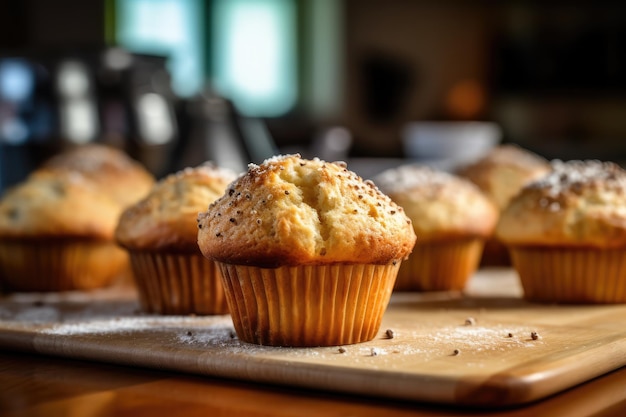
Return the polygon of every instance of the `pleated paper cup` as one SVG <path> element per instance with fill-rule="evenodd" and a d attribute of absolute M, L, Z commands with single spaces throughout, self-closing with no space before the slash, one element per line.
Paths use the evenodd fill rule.
<path fill-rule="evenodd" d="M 401 264 L 394 290 L 399 291 L 442 291 L 463 290 L 469 279 L 478 267 L 484 244 L 484 240 L 479 238 L 464 239 L 436 242 L 428 242 L 416 244 L 409 258 Z"/>
<path fill-rule="evenodd" d="M 485 241 L 484 247 L 480 263 L 483 266 L 511 266 L 511 261 L 508 249 L 502 242 L 494 237 L 491 237 Z"/>
<path fill-rule="evenodd" d="M 87 290 L 105 287 L 109 285 L 128 270 L 128 256 L 124 251 L 112 242 L 59 239 L 47 239 L 45 240 L 7 240 L 0 242 L 0 278 L 3 288 L 8 291 L 41 292 L 67 291 L 74 290 Z"/>
<path fill-rule="evenodd" d="M 385 265 L 325 265 L 267 268 L 234 265 L 219 263 L 230 312 L 236 332 L 241 341 L 260 345 L 297 347 L 330 346 L 360 343 L 374 339 L 378 331 L 390 298 L 400 262 Z"/>
<path fill-rule="evenodd" d="M 525 298 L 532 301 L 563 303 L 626 303 L 626 249 L 557 248 L 539 247 L 510 247 L 513 264 L 519 275 Z"/>
<path fill-rule="evenodd" d="M 137 287 L 140 303 L 144 312 L 168 315 L 216 315 L 228 313 L 228 307 L 222 285 L 220 272 L 215 263 L 205 258 L 199 253 L 167 253 L 143 251 L 131 251 L 130 256 L 134 279 Z"/>

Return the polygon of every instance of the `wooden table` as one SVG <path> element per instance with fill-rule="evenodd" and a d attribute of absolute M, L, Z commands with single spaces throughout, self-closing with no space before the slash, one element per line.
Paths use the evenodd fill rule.
<path fill-rule="evenodd" d="M 488 409 L 392 399 L 388 397 L 344 392 L 337 390 L 320 391 L 313 388 L 296 388 L 291 384 L 273 385 L 260 381 L 237 380 L 170 370 L 166 371 L 143 366 L 137 356 L 132 359 L 137 366 L 105 363 L 99 360 L 77 360 L 71 353 L 49 356 L 46 352 L 61 353 L 58 347 L 67 347 L 65 342 L 36 352 L 19 346 L 30 346 L 28 332 L 21 336 L 22 322 L 11 328 L 9 303 L 4 302 L 0 317 L 0 328 L 16 329 L 14 346 L 0 346 L 0 416 L 144 416 L 200 415 L 205 416 L 235 415 L 258 416 L 410 416 L 494 415 L 499 416 L 590 416 L 624 415 L 626 411 L 626 368 L 614 367 L 612 372 L 594 371 L 594 367 L 607 363 L 605 355 L 624 358 L 622 326 L 615 330 L 615 324 L 603 317 L 615 317 L 614 308 L 621 311 L 622 306 L 593 308 L 589 324 L 594 323 L 595 330 L 584 325 L 571 327 L 573 333 L 563 333 L 561 325 L 572 325 L 560 307 L 555 315 L 541 321 L 531 307 L 529 318 L 545 325 L 546 337 L 539 346 L 525 340 L 516 343 L 547 354 L 554 359 L 551 346 L 559 342 L 553 337 L 590 341 L 588 346 L 581 350 L 581 356 L 564 353 L 565 357 L 592 359 L 588 366 L 573 365 L 577 372 L 562 374 L 566 376 L 580 376 L 580 369 L 594 375 L 602 375 L 548 397 L 516 407 L 497 406 Z M 514 279 L 509 272 L 507 280 L 487 276 L 471 281 L 467 293 L 484 295 L 519 292 L 519 288 L 511 288 Z M 596 339 L 587 337 L 592 332 L 616 334 L 616 343 L 594 347 Z M 523 306 L 502 316 L 498 308 L 484 312 L 486 320 L 492 314 L 500 319 L 514 320 L 517 313 L 529 314 Z M 422 314 L 430 314 L 449 321 L 449 312 L 438 313 L 438 308 L 422 310 Z M 482 350 L 478 349 L 475 363 L 489 365 L 490 361 Z M 268 358 L 243 362 L 244 367 L 252 367 L 265 362 Z M 533 369 L 531 375 L 537 375 L 541 379 L 546 377 L 546 372 Z M 439 367 L 451 363 L 449 357 L 436 362 Z M 42 342 L 50 341 L 49 336 L 44 332 Z M 567 311 L 580 313 L 576 307 Z M 576 339 L 579 332 L 584 338 Z M 105 335 L 104 342 L 112 337 Z M 391 360 L 393 355 L 382 358 Z M 463 355 L 472 353 L 464 350 Z"/>
<path fill-rule="evenodd" d="M 0 414 L 4 417 L 55 416 L 90 417 L 96 416 L 169 417 L 178 415 L 210 417 L 215 416 L 322 416 L 326 417 L 345 416 L 457 416 L 461 415 L 518 416 L 623 416 L 626 411 L 626 369 L 621 369 L 550 398 L 523 407 L 494 411 L 472 410 L 318 392 L 173 373 L 9 352 L 0 352 Z"/>

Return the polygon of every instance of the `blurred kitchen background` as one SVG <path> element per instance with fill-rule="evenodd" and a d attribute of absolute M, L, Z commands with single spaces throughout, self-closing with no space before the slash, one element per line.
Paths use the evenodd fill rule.
<path fill-rule="evenodd" d="M 347 159 L 355 171 L 367 177 L 392 164 L 438 156 L 407 153 L 404 141 L 408 127 L 417 122 L 493 122 L 497 128 L 497 141 L 516 143 L 548 158 L 626 161 L 626 5 L 616 1 L 457 0 L 0 0 L 0 190 L 18 181 L 44 159 L 63 148 L 97 141 L 120 147 L 144 163 L 157 176 L 210 159 L 237 169 L 277 153 L 295 152 L 327 159 Z"/>

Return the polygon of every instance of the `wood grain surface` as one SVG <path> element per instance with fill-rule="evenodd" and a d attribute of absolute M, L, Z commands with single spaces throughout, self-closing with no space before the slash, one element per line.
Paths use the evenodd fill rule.
<path fill-rule="evenodd" d="M 626 305 L 553 305 L 533 304 L 522 300 L 516 274 L 508 269 L 484 269 L 475 275 L 464 293 L 398 293 L 393 296 L 377 338 L 370 342 L 340 347 L 314 348 L 277 348 L 246 344 L 236 338 L 229 316 L 198 317 L 145 315 L 139 311 L 134 290 L 125 286 L 87 293 L 39 294 L 11 294 L 0 298 L 0 347 L 28 352 L 243 380 L 327 391 L 433 403 L 495 407 L 524 404 L 556 393 L 626 365 Z M 394 338 L 386 336 L 387 329 L 393 330 Z"/>

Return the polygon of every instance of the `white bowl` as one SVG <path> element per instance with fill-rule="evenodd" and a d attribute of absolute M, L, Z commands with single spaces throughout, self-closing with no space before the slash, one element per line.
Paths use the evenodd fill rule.
<path fill-rule="evenodd" d="M 464 163 L 478 159 L 483 156 L 500 143 L 502 135 L 501 126 L 492 122 L 480 122 L 476 121 L 466 122 L 453 122 L 421 121 L 408 123 L 404 129 L 402 137 L 405 156 L 412 159 L 425 160 L 451 160 Z"/>

